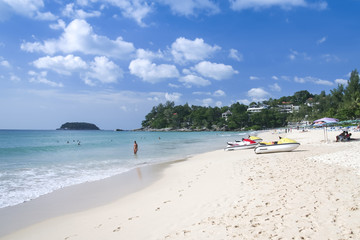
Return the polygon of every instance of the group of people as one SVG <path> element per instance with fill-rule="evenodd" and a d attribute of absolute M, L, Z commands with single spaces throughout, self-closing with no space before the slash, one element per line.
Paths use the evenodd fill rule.
<path fill-rule="evenodd" d="M 347 132 L 349 131 L 343 131 L 342 133 L 336 136 L 336 142 L 342 141 L 346 141 L 350 140 L 351 135 L 352 134 Z"/>

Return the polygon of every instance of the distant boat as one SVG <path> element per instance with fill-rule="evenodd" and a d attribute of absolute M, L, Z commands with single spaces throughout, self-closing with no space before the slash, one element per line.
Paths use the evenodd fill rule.
<path fill-rule="evenodd" d="M 254 150 L 256 154 L 267 153 L 282 152 L 286 152 L 291 151 L 299 147 L 300 143 L 299 143 L 294 140 L 287 138 L 283 138 L 276 142 L 270 142 L 264 143 L 266 142 L 260 142 L 258 146 L 256 146 Z"/>

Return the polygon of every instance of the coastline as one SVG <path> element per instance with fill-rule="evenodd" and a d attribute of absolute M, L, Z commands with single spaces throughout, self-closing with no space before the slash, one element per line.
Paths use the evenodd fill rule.
<path fill-rule="evenodd" d="M 0 209 L 0 238 L 12 232 L 52 218 L 86 210 L 108 204 L 122 197 L 145 188 L 161 177 L 161 173 L 163 169 L 177 161 L 172 162 L 144 165 L 105 179 L 68 186 L 26 202 L 13 206 L 6 207 Z"/>
<path fill-rule="evenodd" d="M 257 155 L 251 150 L 227 152 L 220 150 L 197 155 L 183 161 L 168 164 L 157 171 L 158 178 L 136 191 L 132 191 L 122 196 L 111 198 L 107 192 L 102 194 L 106 202 L 67 212 L 51 218 L 46 218 L 41 222 L 15 232 L 1 239 L 155 239 L 232 239 L 236 237 L 247 239 L 257 238 L 261 239 L 296 238 L 315 239 L 324 238 L 360 238 L 360 227 L 356 220 L 360 218 L 359 202 L 360 198 L 360 187 L 359 166 L 348 164 L 347 160 L 354 162 L 353 156 L 359 156 L 359 141 L 334 143 L 334 136 L 340 132 L 328 132 L 330 143 L 325 143 L 322 130 L 313 130 L 302 132 L 295 130 L 289 133 L 262 132 L 258 134 L 266 140 L 276 140 L 279 135 L 297 140 L 302 145 L 293 152 Z M 352 137 L 360 139 L 360 132 L 355 132 Z M 90 197 L 85 195 L 84 204 L 89 203 Z M 116 184 L 112 183 L 109 189 L 116 190 Z M 81 184 L 80 188 L 89 193 Z M 35 217 L 29 212 L 30 219 Z M 39 205 L 37 211 L 44 207 Z"/>

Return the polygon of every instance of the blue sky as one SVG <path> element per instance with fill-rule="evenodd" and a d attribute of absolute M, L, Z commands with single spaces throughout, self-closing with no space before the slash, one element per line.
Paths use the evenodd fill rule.
<path fill-rule="evenodd" d="M 323 89 L 328 93 L 339 84 L 346 84 L 351 71 L 359 68 L 360 38 L 360 0 L 337 1 L 333 0 L 157 0 L 150 1 L 138 0 L 79 0 L 75 1 L 45 0 L 0 0 L 0 129 L 54 129 L 69 121 L 82 121 L 94 123 L 102 129 L 130 129 L 139 128 L 144 117 L 153 107 L 168 100 L 181 104 L 208 106 L 229 106 L 236 102 L 247 104 L 251 102 L 291 95 L 296 91 L 305 90 L 318 95 Z"/>

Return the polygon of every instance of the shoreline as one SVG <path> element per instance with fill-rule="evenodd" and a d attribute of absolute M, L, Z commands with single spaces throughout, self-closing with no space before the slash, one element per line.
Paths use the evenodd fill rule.
<path fill-rule="evenodd" d="M 275 237 L 317 239 L 324 236 L 328 238 L 360 238 L 360 227 L 356 220 L 360 218 L 359 204 L 360 196 L 360 166 L 355 164 L 353 158 L 360 154 L 359 141 L 334 143 L 334 136 L 340 132 L 328 132 L 330 142 L 326 143 L 322 131 L 316 130 L 301 132 L 295 130 L 289 133 L 262 132 L 258 135 L 267 141 L 277 139 L 279 135 L 295 139 L 301 143 L 299 148 L 291 152 L 255 155 L 252 149 L 228 152 L 218 150 L 193 156 L 183 161 L 166 163 L 158 170 L 156 179 L 142 188 L 98 205 L 89 207 L 80 211 L 71 211 L 66 214 L 44 219 L 44 221 L 12 233 L 0 239 L 49 239 L 86 239 L 154 239 L 215 239 L 233 239 L 233 237 L 271 239 Z M 360 132 L 354 132 L 352 137 L 360 139 Z M 116 184 L 111 183 L 109 189 L 116 190 Z M 84 202 L 89 203 L 89 197 L 84 196 Z M 29 219 L 34 218 L 33 213 L 28 213 Z M 109 200 L 109 195 L 104 192 L 104 198 Z M 85 192 L 89 193 L 84 186 L 80 186 Z M 37 210 L 41 209 L 45 210 L 43 206 L 38 206 Z"/>
<path fill-rule="evenodd" d="M 0 238 L 18 230 L 22 229 L 49 219 L 69 214 L 83 211 L 105 205 L 134 192 L 139 191 L 161 178 L 162 171 L 170 165 L 182 160 L 171 161 L 171 162 L 143 165 L 125 172 L 104 179 L 82 183 L 62 188 L 28 201 L 12 206 L 0 208 Z M 114 192 L 114 185 L 120 186 Z"/>

